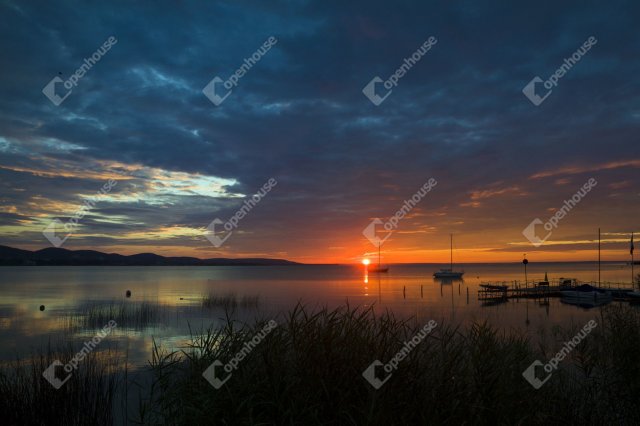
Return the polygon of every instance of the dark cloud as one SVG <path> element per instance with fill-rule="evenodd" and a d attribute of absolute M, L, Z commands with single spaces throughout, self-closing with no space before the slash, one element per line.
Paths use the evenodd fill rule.
<path fill-rule="evenodd" d="M 549 214 L 591 176 L 597 177 L 602 185 L 566 223 L 566 239 L 582 227 L 607 226 L 613 230 L 633 229 L 633 212 L 639 208 L 637 164 L 605 169 L 598 165 L 640 158 L 636 140 L 640 115 L 637 54 L 640 44 L 636 26 L 640 7 L 632 1 L 595 2 L 591 1 L 517 3 L 460 1 L 401 2 L 286 1 L 244 1 L 90 4 L 78 3 L 4 2 L 0 7 L 0 50 L 4 66 L 0 68 L 0 175 L 4 244 L 33 247 L 46 243 L 37 230 L 51 218 L 67 216 L 110 177 L 121 182 L 82 222 L 82 232 L 67 243 L 79 247 L 144 247 L 165 245 L 202 250 L 217 250 L 188 230 L 201 230 L 215 217 L 230 218 L 243 200 L 231 194 L 252 195 L 272 176 L 279 186 L 243 220 L 242 227 L 224 249 L 226 253 L 287 253 L 293 258 L 354 256 L 357 250 L 369 249 L 360 232 L 372 217 L 388 217 L 431 176 L 440 183 L 403 226 L 424 232 L 394 236 L 396 243 L 415 246 L 429 235 L 431 244 L 439 246 L 448 232 L 463 233 L 462 242 L 472 247 L 510 250 L 509 242 L 524 241 L 520 231 L 532 218 Z M 536 74 L 546 79 L 592 35 L 599 42 L 568 73 L 541 106 L 534 107 L 521 90 Z M 376 108 L 361 91 L 376 74 L 386 80 L 430 35 L 439 41 L 402 79 L 385 102 Z M 272 35 L 279 41 L 244 77 L 222 105 L 215 107 L 202 93 L 202 88 L 216 75 L 226 79 Z M 62 105 L 55 107 L 40 91 L 56 75 L 66 79 L 112 35 L 118 42 L 90 69 Z M 209 194 L 162 188 L 162 172 L 179 184 L 202 177 L 223 186 Z M 548 170 L 561 172 L 554 178 L 530 179 L 534 175 Z M 562 171 L 577 166 L 593 171 L 564 176 Z M 497 190 L 497 195 L 474 201 L 473 193 Z M 156 237 L 159 228 L 175 231 L 164 239 Z M 326 254 L 327 247 L 348 247 L 339 253 Z M 142 172 L 124 179 L 131 167 Z"/>

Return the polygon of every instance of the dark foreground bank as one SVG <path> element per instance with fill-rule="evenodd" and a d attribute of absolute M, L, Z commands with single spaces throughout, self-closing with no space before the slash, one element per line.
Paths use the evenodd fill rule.
<path fill-rule="evenodd" d="M 122 423 L 117 413 L 135 387 L 138 403 L 126 408 L 128 424 L 206 425 L 211 424 L 399 425 L 416 424 L 640 424 L 640 312 L 632 306 L 612 306 L 593 313 L 597 326 L 585 333 L 581 324 L 542 336 L 534 343 L 516 332 L 501 333 L 482 323 L 462 329 L 439 323 L 425 334 L 424 324 L 396 319 L 390 314 L 376 318 L 371 311 L 346 308 L 310 312 L 300 307 L 281 317 L 244 326 L 230 320 L 225 327 L 193 335 L 191 344 L 181 352 L 166 352 L 157 347 L 149 366 L 150 385 L 133 387 L 118 358 L 90 353 L 78 370 L 60 389 L 55 389 L 42 378 L 42 372 L 55 358 L 67 362 L 73 355 L 73 350 L 55 351 L 51 349 L 29 360 L 3 366 L 0 376 L 0 407 L 4 424 L 56 424 L 73 425 Z M 562 359 L 549 378 L 543 366 L 564 349 Z M 387 364 L 395 358 L 397 367 L 388 374 L 382 365 L 369 367 L 377 360 Z M 537 360 L 542 362 L 534 370 L 534 379 L 527 381 L 522 374 Z M 580 342 L 568 350 L 566 342 L 580 334 Z M 362 374 L 370 367 L 368 381 Z"/>

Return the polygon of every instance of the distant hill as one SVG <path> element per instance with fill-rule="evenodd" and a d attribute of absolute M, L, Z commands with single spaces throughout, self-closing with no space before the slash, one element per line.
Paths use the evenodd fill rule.
<path fill-rule="evenodd" d="M 190 257 L 166 257 L 150 253 L 142 253 L 128 256 L 112 253 L 106 253 L 90 250 L 78 250 L 74 251 L 60 248 L 47 248 L 36 251 L 23 250 L 0 245 L 0 266 L 9 266 L 32 265 L 36 266 L 53 265 L 80 266 L 230 266 L 235 265 L 250 266 L 273 265 L 295 265 L 299 263 L 280 259 L 258 258 L 241 258 L 237 259 L 227 258 L 220 258 L 202 259 Z"/>

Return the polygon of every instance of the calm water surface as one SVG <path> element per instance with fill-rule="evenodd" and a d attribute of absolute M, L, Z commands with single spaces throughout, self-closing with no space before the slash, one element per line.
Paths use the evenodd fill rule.
<path fill-rule="evenodd" d="M 559 297 L 545 300 L 509 300 L 503 303 L 489 304 L 478 300 L 478 283 L 486 281 L 512 281 L 525 279 L 522 264 L 501 264 L 467 265 L 464 282 L 442 283 L 432 279 L 432 273 L 442 265 L 392 265 L 388 274 L 365 274 L 362 267 L 350 266 L 218 267 L 0 267 L 0 360 L 4 361 L 29 355 L 49 345 L 71 340 L 80 343 L 94 335 L 101 326 L 69 328 L 69 317 L 75 315 L 78 319 L 87 314 L 89 307 L 123 306 L 130 308 L 145 303 L 155 314 L 141 321 L 121 321 L 113 334 L 102 342 L 99 350 L 110 348 L 126 351 L 131 368 L 142 367 L 150 357 L 153 340 L 169 349 L 183 348 L 189 337 L 189 326 L 195 332 L 220 323 L 225 314 L 222 307 L 202 307 L 202 297 L 211 294 L 221 296 L 233 294 L 240 300 L 243 296 L 257 298 L 257 305 L 239 306 L 233 311 L 233 318 L 251 323 L 255 318 L 271 319 L 301 302 L 311 308 L 336 307 L 348 301 L 351 306 L 372 307 L 378 313 L 388 310 L 399 316 L 412 316 L 425 323 L 432 319 L 447 323 L 466 323 L 486 320 L 500 328 L 520 330 L 533 335 L 554 325 L 582 325 L 590 319 L 598 317 L 600 308 L 586 309 L 562 303 Z M 528 266 L 529 281 L 539 281 L 548 273 L 549 278 L 570 277 L 585 281 L 598 281 L 597 265 L 589 263 L 532 264 Z M 609 263 L 602 266 L 602 281 L 630 282 L 630 265 Z M 127 290 L 131 290 L 131 298 L 125 296 Z"/>

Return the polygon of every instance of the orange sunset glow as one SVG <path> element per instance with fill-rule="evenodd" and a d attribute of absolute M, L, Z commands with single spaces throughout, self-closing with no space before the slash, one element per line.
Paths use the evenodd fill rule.
<path fill-rule="evenodd" d="M 161 425 L 541 425 L 640 424 L 640 218 L 640 46 L 638 1 L 430 1 L 328 0 L 100 2 L 0 1 L 0 251 L 0 409 L 2 424 L 68 426 Z"/>

